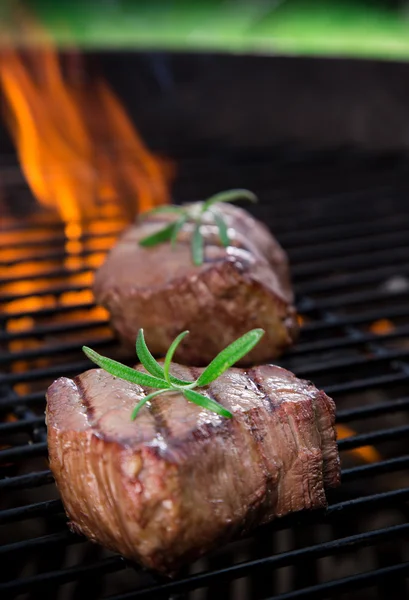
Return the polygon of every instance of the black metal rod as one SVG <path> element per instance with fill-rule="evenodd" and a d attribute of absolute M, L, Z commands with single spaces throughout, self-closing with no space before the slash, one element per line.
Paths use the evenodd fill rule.
<path fill-rule="evenodd" d="M 380 266 L 393 263 L 396 264 L 407 261 L 409 249 L 409 245 L 399 248 L 391 248 L 388 250 L 376 250 L 358 255 L 335 258 L 322 258 L 321 260 L 311 261 L 304 264 L 297 264 L 293 266 L 292 270 L 294 278 L 309 277 L 314 277 L 335 272 L 340 269 L 344 269 L 350 271 L 366 268 L 376 263 Z"/>
<path fill-rule="evenodd" d="M 197 589 L 204 587 L 219 580 L 234 579 L 253 573 L 258 569 L 276 569 L 295 564 L 310 558 L 319 558 L 336 554 L 354 548 L 361 548 L 375 543 L 409 535 L 409 524 L 405 524 L 355 535 L 324 543 L 267 557 L 230 566 L 225 568 L 199 574 L 180 580 L 122 594 L 108 597 L 107 600 L 129 600 L 133 598 L 161 598 L 167 594 Z"/>
<path fill-rule="evenodd" d="M 325 386 L 325 390 L 328 395 L 335 395 L 375 388 L 409 380 L 409 374 L 402 372 L 398 372 L 396 373 L 369 377 L 364 379 L 355 379 L 347 382 Z"/>
<path fill-rule="evenodd" d="M 298 356 L 315 352 L 321 352 L 325 350 L 331 351 L 351 347 L 355 347 L 373 342 L 377 342 L 381 343 L 403 337 L 409 336 L 409 325 L 404 325 L 400 327 L 397 327 L 391 331 L 385 334 L 363 333 L 358 337 L 348 337 L 342 338 L 336 337 L 315 342 L 300 343 L 296 346 L 286 353 L 286 357 Z"/>
<path fill-rule="evenodd" d="M 39 442 L 37 443 L 30 444 L 23 446 L 19 446 L 6 449 L 0 451 L 0 465 L 6 463 L 10 461 L 20 460 L 28 457 L 45 455 L 47 452 L 47 442 Z"/>
<path fill-rule="evenodd" d="M 44 317 L 60 315 L 72 312 L 81 311 L 86 311 L 95 308 L 96 304 L 93 302 L 84 302 L 84 303 L 61 305 L 41 308 L 32 310 L 28 310 L 23 312 L 19 311 L 11 312 L 4 312 L 0 314 L 0 323 L 13 319 L 17 319 L 28 316 L 31 317 L 43 318 Z"/>
<path fill-rule="evenodd" d="M 53 483 L 54 482 L 54 478 L 50 470 L 43 470 L 45 471 L 36 472 L 18 476 L 0 479 L 0 490 L 11 490 L 24 489 L 36 487 Z"/>
<path fill-rule="evenodd" d="M 66 342 L 50 345 L 42 345 L 42 347 L 8 353 L 0 356 L 0 364 L 8 364 L 18 360 L 27 360 L 53 356 L 66 353 L 72 351 L 79 351 L 80 349 L 78 341 L 73 342 Z M 81 346 L 86 345 L 94 348 L 97 347 L 101 348 L 102 347 L 109 346 L 115 340 L 114 336 L 107 336 L 102 339 L 100 338 L 92 338 L 84 340 L 81 340 Z"/>
<path fill-rule="evenodd" d="M 0 555 L 3 554 L 13 553 L 30 552 L 44 547 L 48 547 L 57 544 L 67 544 L 82 543 L 86 541 L 84 537 L 71 533 L 68 528 L 60 532 L 54 534 L 50 534 L 40 537 L 34 538 L 0 546 Z"/>
<path fill-rule="evenodd" d="M 45 517 L 57 513 L 63 512 L 63 506 L 60 499 L 56 499 L 54 500 L 49 500 L 42 502 L 17 507 L 0 511 L 0 524 L 23 520 L 31 518 Z"/>
<path fill-rule="evenodd" d="M 65 285 L 63 286 L 59 286 L 49 287 L 37 290 L 34 292 L 30 292 L 22 294 L 16 293 L 4 294 L 0 295 L 0 303 L 5 303 L 21 299 L 25 299 L 35 297 L 40 297 L 44 296 L 53 295 L 59 296 L 67 292 L 81 292 L 85 290 L 89 289 L 89 286 L 83 285 L 73 285 L 69 286 Z"/>
<path fill-rule="evenodd" d="M 90 320 L 64 323 L 45 326 L 38 326 L 26 331 L 16 332 L 12 334 L 3 332 L 0 332 L 0 341 L 6 342 L 6 343 L 14 340 L 34 338 L 64 333 L 68 333 L 102 327 L 106 327 L 108 323 L 107 319 L 96 319 L 94 320 Z"/>
<path fill-rule="evenodd" d="M 45 279 L 49 280 L 56 279 L 68 279 L 74 276 L 86 273 L 93 273 L 94 269 L 90 266 L 81 267 L 74 269 L 57 268 L 53 269 L 48 268 L 48 270 L 30 274 L 30 266 L 27 267 L 28 273 L 26 274 L 22 274 L 18 276 L 8 277 L 2 279 L 2 285 L 6 286 L 18 282 L 33 282 Z M 35 293 L 35 288 L 33 288 L 33 296 Z"/>
<path fill-rule="evenodd" d="M 327 582 L 301 590 L 278 595 L 267 600 L 289 600 L 329 598 L 332 593 L 340 594 L 349 591 L 354 591 L 372 586 L 378 582 L 383 581 L 387 578 L 394 578 L 399 575 L 409 575 L 409 562 L 401 564 L 383 568 Z"/>
<path fill-rule="evenodd" d="M 44 425 L 44 416 L 40 417 L 35 417 L 27 419 L 21 419 L 17 421 L 9 422 L 4 423 L 0 422 L 0 434 L 10 434 L 22 431 L 26 431 L 38 426 Z"/>
<path fill-rule="evenodd" d="M 409 397 L 405 397 L 398 399 L 379 403 L 367 406 L 349 409 L 337 410 L 336 419 L 338 423 L 341 423 L 378 416 L 386 414 L 393 414 L 393 413 L 409 409 Z"/>
<path fill-rule="evenodd" d="M 375 463 L 371 463 L 342 470 L 342 481 L 343 483 L 364 477 L 370 477 L 380 475 L 382 474 L 395 472 L 409 467 L 409 455 L 401 456 Z"/>
<path fill-rule="evenodd" d="M 77 566 L 58 570 L 51 572 L 41 573 L 37 575 L 0 584 L 0 593 L 22 593 L 38 586 L 50 583 L 62 584 L 77 580 L 85 576 L 102 576 L 106 574 L 126 569 L 127 565 L 124 559 L 118 556 L 114 556 L 103 559 L 94 564 Z"/>
<path fill-rule="evenodd" d="M 338 447 L 339 451 L 343 451 L 386 441 L 399 439 L 399 437 L 409 435 L 409 425 L 405 425 L 392 428 L 383 429 L 373 432 L 365 433 L 338 440 Z"/>

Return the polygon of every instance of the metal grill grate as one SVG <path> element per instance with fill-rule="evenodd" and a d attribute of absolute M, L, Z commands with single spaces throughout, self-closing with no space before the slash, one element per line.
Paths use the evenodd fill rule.
<path fill-rule="evenodd" d="M 92 366 L 79 350 L 83 343 L 120 357 L 105 312 L 95 307 L 89 289 L 93 272 L 124 225 L 120 223 L 91 224 L 84 233 L 79 254 L 68 254 L 62 225 L 41 216 L 7 219 L 0 234 L 0 448 L 0 511 L 1 597 L 78 599 L 173 598 L 296 599 L 317 598 L 388 598 L 391 580 L 396 586 L 395 599 L 408 597 L 409 552 L 405 543 L 409 534 L 409 395 L 407 389 L 409 378 L 409 180 L 406 162 L 397 158 L 373 159 L 332 155 L 307 161 L 302 156 L 285 163 L 267 153 L 258 156 L 202 157 L 181 161 L 174 194 L 180 200 L 190 200 L 227 187 L 248 187 L 260 195 L 261 203 L 252 212 L 270 226 L 290 256 L 298 308 L 303 320 L 301 340 L 279 363 L 322 388 L 336 400 L 343 468 L 342 487 L 329 495 L 328 510 L 285 517 L 199 561 L 174 581 L 162 581 L 68 531 L 63 511 L 46 460 L 47 449 L 44 422 L 44 390 L 58 375 L 74 375 Z M 29 195 L 16 175 L 13 189 L 7 188 L 9 198 Z"/>

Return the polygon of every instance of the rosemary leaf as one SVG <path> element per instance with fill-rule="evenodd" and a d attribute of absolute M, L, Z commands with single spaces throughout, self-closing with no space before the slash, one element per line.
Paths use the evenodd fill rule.
<path fill-rule="evenodd" d="M 141 408 L 149 401 L 155 397 L 166 392 L 168 390 L 158 390 L 156 391 L 151 393 L 147 395 L 143 398 L 140 401 L 133 410 L 131 414 L 131 420 L 134 420 L 136 417 Z"/>
<path fill-rule="evenodd" d="M 219 236 L 222 243 L 224 247 L 228 247 L 230 243 L 227 226 L 223 218 L 219 214 L 215 212 L 213 215 L 214 219 L 219 231 Z"/>
<path fill-rule="evenodd" d="M 226 409 L 221 405 L 212 399 L 205 396 L 195 391 L 191 390 L 183 390 L 182 392 L 186 399 L 196 404 L 227 418 L 232 418 L 232 413 Z"/>
<path fill-rule="evenodd" d="M 136 353 L 140 362 L 141 362 L 149 373 L 161 379 L 164 379 L 164 373 L 163 369 L 155 359 L 149 350 L 145 342 L 143 329 L 140 329 L 137 337 L 136 344 Z"/>
<path fill-rule="evenodd" d="M 233 189 L 218 193 L 212 196 L 205 201 L 202 206 L 202 213 L 206 212 L 211 206 L 217 203 L 224 202 L 230 202 L 242 199 L 251 201 L 252 202 L 257 202 L 257 196 L 252 192 L 246 189 Z"/>
<path fill-rule="evenodd" d="M 171 205 L 163 205 L 158 207 L 151 210 L 145 212 L 140 215 L 140 218 L 143 219 L 146 217 L 156 214 L 167 213 L 180 214 L 184 212 L 184 211 L 183 207 L 179 206 Z"/>
<path fill-rule="evenodd" d="M 192 237 L 192 251 L 193 261 L 196 266 L 200 266 L 203 262 L 204 254 L 204 242 L 203 237 L 201 231 L 201 226 L 200 222 L 197 222 Z"/>
<path fill-rule="evenodd" d="M 188 214 L 184 214 L 175 224 L 174 227 L 171 237 L 171 245 L 172 249 L 174 249 L 176 245 L 177 237 L 180 230 L 181 230 L 188 219 Z"/>
<path fill-rule="evenodd" d="M 172 359 L 175 352 L 178 346 L 186 335 L 190 332 L 186 330 L 177 336 L 170 346 L 165 357 L 164 364 L 164 376 L 167 383 L 171 385 L 169 370 Z M 181 382 L 184 384 L 190 384 L 193 382 Z"/>
<path fill-rule="evenodd" d="M 100 355 L 93 350 L 85 346 L 82 347 L 82 348 L 87 357 L 93 362 L 109 373 L 121 379 L 146 387 L 150 387 L 160 389 L 165 389 L 169 387 L 169 385 L 166 381 L 138 371 L 132 368 L 122 364 L 116 361 Z"/>
<path fill-rule="evenodd" d="M 198 388 L 208 384 L 216 379 L 225 371 L 244 356 L 256 345 L 265 332 L 261 329 L 255 329 L 248 332 L 228 346 L 215 357 L 201 374 L 196 383 Z"/>
<path fill-rule="evenodd" d="M 138 241 L 141 246 L 148 247 L 154 246 L 157 244 L 171 239 L 176 224 L 177 223 L 173 222 L 156 232 Z"/>

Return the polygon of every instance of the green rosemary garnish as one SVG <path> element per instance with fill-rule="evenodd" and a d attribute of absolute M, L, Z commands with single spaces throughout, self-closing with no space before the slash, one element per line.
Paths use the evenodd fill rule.
<path fill-rule="evenodd" d="M 182 394 L 187 400 L 225 417 L 229 418 L 233 416 L 228 410 L 212 399 L 193 390 L 208 385 L 249 352 L 258 342 L 264 334 L 263 329 L 255 329 L 248 332 L 228 346 L 217 355 L 204 370 L 196 381 L 187 381 L 176 378 L 170 372 L 171 361 L 178 346 L 182 340 L 189 332 L 185 331 L 177 336 L 169 348 L 165 357 L 163 367 L 158 363 L 149 350 L 144 339 L 143 329 L 140 328 L 136 342 L 136 354 L 148 373 L 143 373 L 109 358 L 100 355 L 90 348 L 83 346 L 83 351 L 90 360 L 114 376 L 132 383 L 155 390 L 145 396 L 137 405 L 132 412 L 131 419 L 135 419 L 139 411 L 144 404 L 160 394 L 172 392 Z"/>
<path fill-rule="evenodd" d="M 140 240 L 139 245 L 146 247 L 150 247 L 170 240 L 173 249 L 175 246 L 178 234 L 188 220 L 195 225 L 191 241 L 192 258 L 195 265 L 199 266 L 203 263 L 204 249 L 204 241 L 201 229 L 204 217 L 211 217 L 218 229 L 221 242 L 225 248 L 230 244 L 230 240 L 227 225 L 222 215 L 214 205 L 223 202 L 230 202 L 242 199 L 256 202 L 257 198 L 251 191 L 244 189 L 233 189 L 235 190 L 224 191 L 212 196 L 205 201 L 194 205 L 185 207 L 172 205 L 168 206 L 161 206 L 143 215 L 146 216 L 159 213 L 164 213 L 168 212 L 178 215 L 179 218 L 167 225 L 162 229 Z"/>

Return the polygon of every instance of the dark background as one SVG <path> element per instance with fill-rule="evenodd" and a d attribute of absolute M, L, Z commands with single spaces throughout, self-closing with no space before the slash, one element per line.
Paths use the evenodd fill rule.
<path fill-rule="evenodd" d="M 344 146 L 366 151 L 380 152 L 394 150 L 406 152 L 409 142 L 409 64 L 383 61 L 294 57 L 274 57 L 171 53 L 101 52 L 85 55 L 84 76 L 100 72 L 118 93 L 146 143 L 151 149 L 173 156 L 202 152 L 219 153 L 228 148 L 301 148 L 311 150 Z M 13 147 L 5 128 L 0 125 L 0 146 L 2 154 L 13 153 Z"/>

